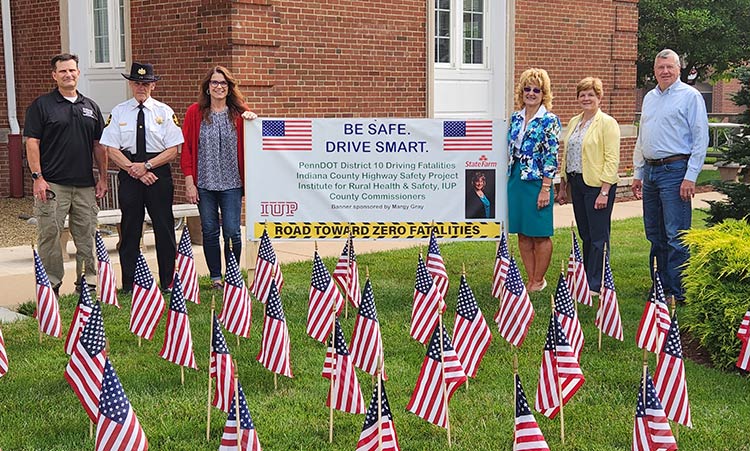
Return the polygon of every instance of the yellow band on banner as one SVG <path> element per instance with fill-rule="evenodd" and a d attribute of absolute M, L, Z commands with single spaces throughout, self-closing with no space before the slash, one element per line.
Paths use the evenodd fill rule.
<path fill-rule="evenodd" d="M 491 222 L 324 222 L 255 222 L 254 227 L 254 235 L 259 238 L 266 228 L 270 239 L 337 239 L 350 237 L 361 239 L 417 239 L 428 238 L 433 228 L 437 237 L 445 239 L 495 239 L 500 238 L 500 228 L 498 223 Z"/>

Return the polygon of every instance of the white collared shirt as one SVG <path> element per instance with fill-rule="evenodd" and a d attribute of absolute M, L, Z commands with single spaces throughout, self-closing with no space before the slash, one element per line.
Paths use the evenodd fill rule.
<path fill-rule="evenodd" d="M 157 154 L 168 148 L 176 146 L 184 142 L 182 131 L 176 122 L 176 117 L 172 109 L 167 105 L 150 97 L 144 102 L 144 117 L 146 132 L 146 154 Z M 99 143 L 136 155 L 136 134 L 138 110 L 138 101 L 132 98 L 114 107 L 107 122 L 107 125 L 103 132 Z"/>

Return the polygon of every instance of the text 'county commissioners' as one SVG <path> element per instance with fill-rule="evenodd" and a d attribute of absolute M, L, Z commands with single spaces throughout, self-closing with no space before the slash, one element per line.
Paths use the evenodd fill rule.
<path fill-rule="evenodd" d="M 245 122 L 246 173 L 245 178 L 248 239 L 257 239 L 266 229 L 271 239 L 334 238 L 339 224 L 345 225 L 356 238 L 407 238 L 421 235 L 412 224 L 444 224 L 445 238 L 486 239 L 499 236 L 500 223 L 506 219 L 507 123 L 503 120 L 386 119 L 372 118 L 338 119 L 259 119 Z M 388 224 L 387 229 L 377 224 Z"/>

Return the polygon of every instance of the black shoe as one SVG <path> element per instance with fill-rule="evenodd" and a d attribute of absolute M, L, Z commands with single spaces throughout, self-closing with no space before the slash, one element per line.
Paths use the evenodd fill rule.
<path fill-rule="evenodd" d="M 52 288 L 52 289 L 57 299 L 58 298 L 59 300 L 59 293 L 60 285 L 58 285 Z"/>
<path fill-rule="evenodd" d="M 133 291 L 132 286 L 131 287 L 127 287 L 123 286 L 118 292 L 118 294 L 125 295 L 132 295 Z"/>

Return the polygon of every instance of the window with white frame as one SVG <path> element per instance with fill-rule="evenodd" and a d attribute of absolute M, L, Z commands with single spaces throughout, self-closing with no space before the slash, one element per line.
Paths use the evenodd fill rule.
<path fill-rule="evenodd" d="M 124 67 L 126 58 L 125 13 L 125 0 L 91 0 L 92 10 L 92 27 L 91 31 L 93 39 L 92 52 L 92 67 L 111 68 Z"/>
<path fill-rule="evenodd" d="M 463 67 L 486 67 L 486 51 L 485 32 L 487 16 L 486 6 L 488 2 L 484 0 L 435 0 L 435 65 L 446 67 L 450 66 L 458 68 Z"/>

